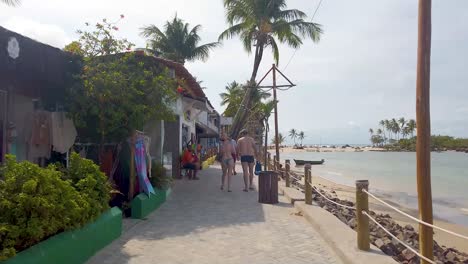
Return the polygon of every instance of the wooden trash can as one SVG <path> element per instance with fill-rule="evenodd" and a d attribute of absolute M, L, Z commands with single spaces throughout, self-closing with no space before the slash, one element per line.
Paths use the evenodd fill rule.
<path fill-rule="evenodd" d="M 259 203 L 271 204 L 275 204 L 278 203 L 278 173 L 274 171 L 263 171 L 259 173 L 258 185 L 259 197 Z"/>

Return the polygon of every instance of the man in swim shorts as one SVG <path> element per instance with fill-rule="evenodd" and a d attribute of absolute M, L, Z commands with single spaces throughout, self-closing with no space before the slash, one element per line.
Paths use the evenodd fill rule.
<path fill-rule="evenodd" d="M 240 157 L 241 162 L 243 170 L 244 180 L 245 187 L 243 191 L 248 193 L 248 189 L 254 190 L 253 185 L 253 177 L 254 173 L 253 171 L 255 163 L 255 156 L 257 156 L 257 149 L 255 144 L 255 140 L 249 136 L 247 130 L 243 129 L 240 133 L 241 137 L 237 143 L 237 152 Z"/>

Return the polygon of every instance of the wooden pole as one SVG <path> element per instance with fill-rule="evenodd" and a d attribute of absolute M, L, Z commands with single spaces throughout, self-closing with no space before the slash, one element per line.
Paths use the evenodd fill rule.
<path fill-rule="evenodd" d="M 275 154 L 273 157 L 273 170 L 276 171 L 277 171 L 277 157 Z"/>
<path fill-rule="evenodd" d="M 285 167 L 285 181 L 286 187 L 290 187 L 290 160 L 288 160 L 290 159 L 286 160 Z"/>
<path fill-rule="evenodd" d="M 268 159 L 267 163 L 268 169 L 268 170 L 272 170 L 271 163 L 271 155 L 268 151 L 267 155 Z"/>
<path fill-rule="evenodd" d="M 268 170 L 268 153 L 269 155 L 268 150 L 268 134 L 269 130 L 268 128 L 268 124 L 266 124 L 265 131 L 265 146 L 264 161 L 265 161 L 264 165 L 264 169 L 265 171 Z"/>
<path fill-rule="evenodd" d="M 418 196 L 419 216 L 422 221 L 432 224 L 433 220 L 431 182 L 431 159 L 430 138 L 431 134 L 430 119 L 430 66 L 431 44 L 431 0 L 419 0 L 418 35 L 417 68 L 416 93 L 416 112 L 417 134 L 416 152 L 417 160 L 417 186 Z M 433 229 L 421 224 L 419 226 L 419 233 L 420 253 L 428 259 L 433 260 Z M 427 264 L 427 261 L 421 260 L 421 264 Z"/>
<path fill-rule="evenodd" d="M 279 148 L 279 141 L 278 122 L 278 103 L 275 103 L 274 111 L 275 111 L 274 115 L 275 129 L 275 139 L 276 156 L 279 162 L 280 159 Z M 272 66 L 273 72 L 272 70 L 273 80 L 273 96 L 274 102 L 277 102 L 276 80 L 276 67 L 274 63 Z"/>
<path fill-rule="evenodd" d="M 305 186 L 305 203 L 311 205 L 312 203 L 312 196 L 311 177 L 311 164 L 305 164 L 304 168 Z"/>
<path fill-rule="evenodd" d="M 369 182 L 366 180 L 357 180 L 356 183 L 356 207 L 357 229 L 357 239 L 358 249 L 366 251 L 370 251 L 370 245 L 369 224 L 369 220 L 367 216 L 362 214 L 362 211 L 369 212 L 368 207 L 368 197 L 367 193 L 363 192 L 362 189 L 368 190 Z"/>

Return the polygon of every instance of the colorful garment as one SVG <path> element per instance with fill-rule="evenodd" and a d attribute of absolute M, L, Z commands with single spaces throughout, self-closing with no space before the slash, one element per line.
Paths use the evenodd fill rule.
<path fill-rule="evenodd" d="M 140 137 L 136 140 L 135 147 L 135 164 L 139 181 L 140 190 L 143 190 L 149 197 L 151 193 L 155 194 L 155 192 L 151 184 L 147 175 L 146 154 L 144 140 L 144 138 Z"/>

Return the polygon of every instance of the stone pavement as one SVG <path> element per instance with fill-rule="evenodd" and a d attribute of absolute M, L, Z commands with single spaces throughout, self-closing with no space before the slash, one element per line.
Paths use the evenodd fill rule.
<path fill-rule="evenodd" d="M 220 191 L 220 169 L 215 166 L 200 172 L 200 181 L 177 180 L 171 195 L 165 204 L 146 219 L 134 225 L 117 240 L 90 259 L 88 264 L 108 264 L 131 263 L 139 264 L 160 263 L 164 264 L 181 263 L 195 263 L 199 264 L 210 263 L 236 264 L 241 263 L 257 264 L 284 263 L 290 264 L 301 263 L 342 263 L 314 229 L 300 216 L 295 215 L 296 210 L 280 194 L 280 203 L 276 205 L 264 205 L 257 202 L 258 194 L 255 190 L 248 193 L 242 192 L 243 186 L 242 174 L 233 177 L 232 192 Z"/>

